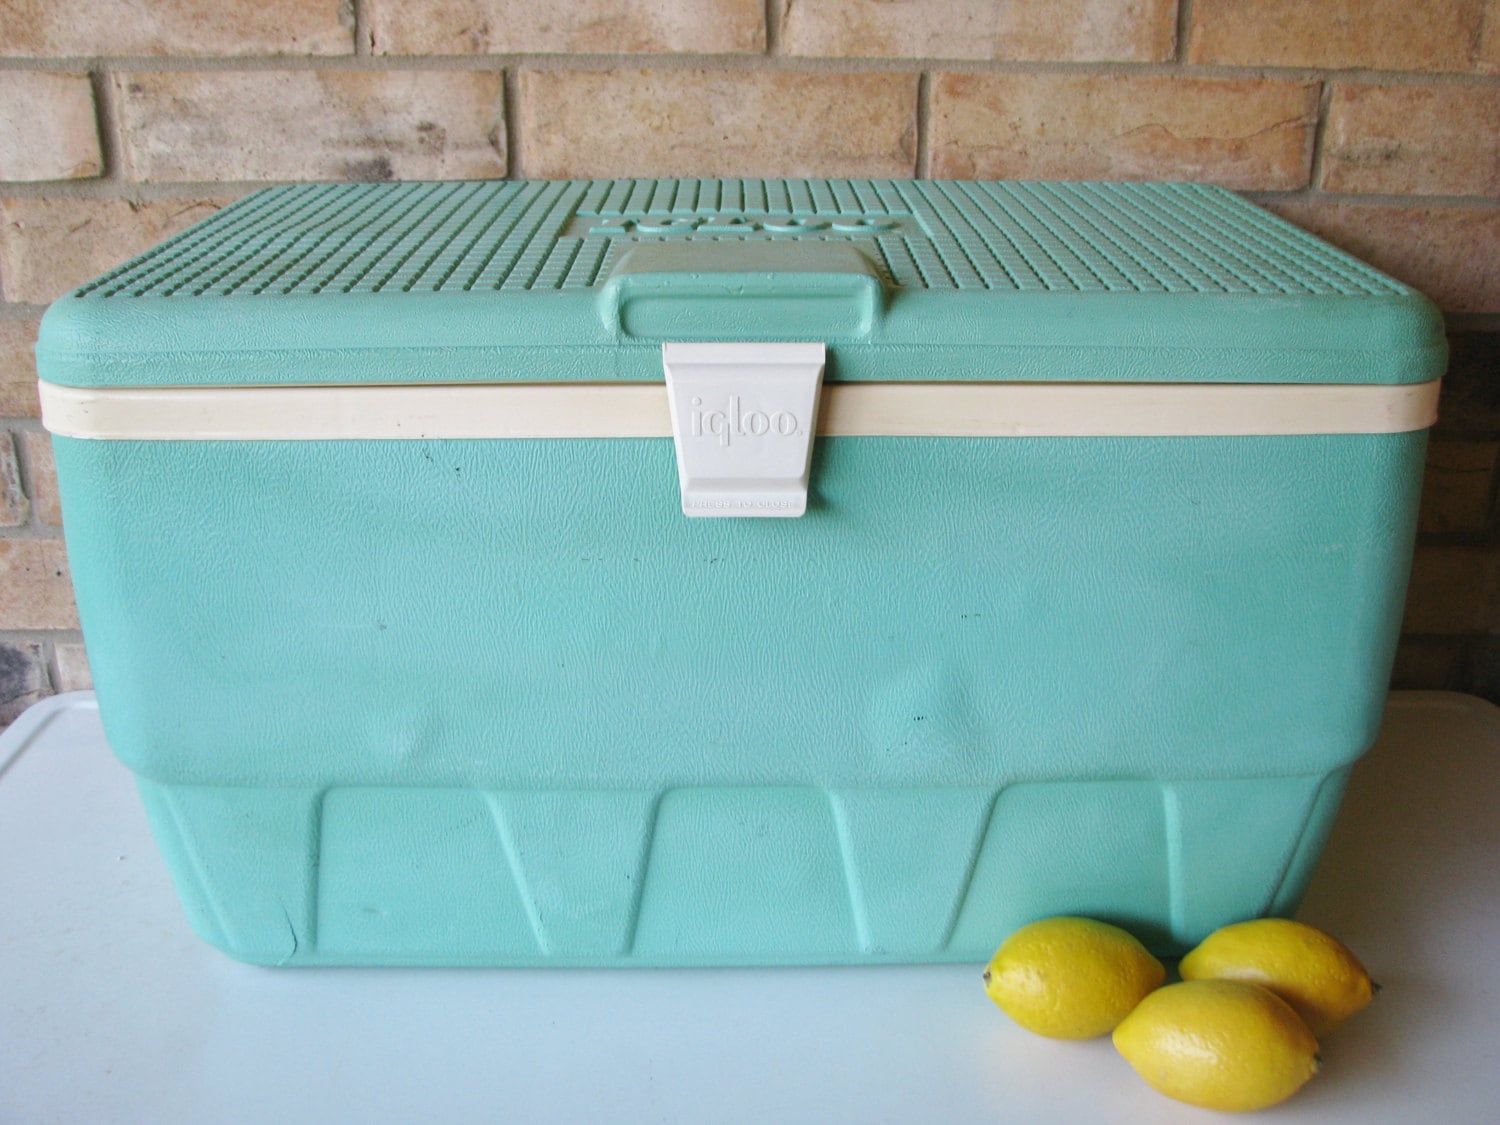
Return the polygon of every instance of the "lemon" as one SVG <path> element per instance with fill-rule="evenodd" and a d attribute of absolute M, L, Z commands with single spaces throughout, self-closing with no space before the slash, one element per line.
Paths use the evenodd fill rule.
<path fill-rule="evenodd" d="M 1371 1002 L 1375 988 L 1367 972 L 1355 956 L 1337 940 L 1313 927 L 1290 920 L 1267 918 L 1229 925 L 1213 933 L 1181 961 L 1180 970 L 1183 980 L 1226 979 L 1255 983 L 1266 987 L 1289 1003 L 1319 1039 Z"/>
<path fill-rule="evenodd" d="M 1147 996 L 1113 1033 L 1116 1048 L 1149 1085 L 1165 1095 L 1190 1104 L 1221 1111 L 1251 1111 L 1275 1105 L 1294 1094 L 1318 1069 L 1317 1041 L 1292 1007 L 1259 985 L 1217 980 L 1184 982 L 1167 986 Z"/>
<path fill-rule="evenodd" d="M 1165 968 L 1131 935 L 1115 926 L 1085 918 L 1062 916 L 1034 922 L 1016 931 L 1002 944 L 983 975 L 989 997 L 1019 1025 L 1048 1038 L 1088 1039 L 1112 1031 L 1140 1000 L 1165 980 Z"/>

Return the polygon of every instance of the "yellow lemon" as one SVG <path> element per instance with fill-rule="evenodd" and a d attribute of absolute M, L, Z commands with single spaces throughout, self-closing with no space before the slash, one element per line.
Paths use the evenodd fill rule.
<path fill-rule="evenodd" d="M 1375 987 L 1364 967 L 1350 951 L 1334 938 L 1311 926 L 1289 920 L 1269 918 L 1229 925 L 1213 933 L 1181 961 L 1180 970 L 1183 980 L 1228 979 L 1260 984 L 1290 1003 L 1319 1039 L 1371 1002 Z"/>
<path fill-rule="evenodd" d="M 1232 981 L 1195 981 L 1170 985 L 1147 996 L 1116 1029 L 1112 1038 L 1118 1051 L 1154 1089 L 1177 1100 L 1219 1111 L 1252 1111 L 1275 1105 L 1294 1094 L 1318 1069 L 1317 1041 L 1293 1009 L 1261 986 Z"/>
<path fill-rule="evenodd" d="M 984 973 L 985 989 L 992 1000 L 1020 1025 L 1042 1036 L 1064 1039 L 1086 1039 L 1109 1033 L 1145 996 L 1164 981 L 1165 969 L 1136 938 L 1115 926 L 1085 918 L 1062 916 L 1031 923 L 1012 934 L 1000 947 Z"/>

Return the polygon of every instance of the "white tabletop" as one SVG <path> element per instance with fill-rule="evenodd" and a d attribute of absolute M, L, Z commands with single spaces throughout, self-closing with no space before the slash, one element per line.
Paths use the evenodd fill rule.
<path fill-rule="evenodd" d="M 983 995 L 976 966 L 755 970 L 270 970 L 237 964 L 195 939 L 177 906 L 127 772 L 107 752 L 90 694 L 76 693 L 39 703 L 0 738 L 0 1123 L 46 1122 L 639 1122 L 742 1123 L 839 1122 L 1209 1122 L 1223 1117 L 1164 1100 L 1139 1081 L 1105 1039 L 1081 1044 L 1039 1040 L 1011 1024 Z M 1393 696 L 1381 741 L 1361 764 L 1301 916 L 1351 944 L 1386 988 L 1373 1007 L 1323 1043 L 1324 1073 L 1273 1116 L 1284 1122 L 1493 1123 L 1500 1110 L 1500 710 L 1468 696 L 1414 692 Z"/>

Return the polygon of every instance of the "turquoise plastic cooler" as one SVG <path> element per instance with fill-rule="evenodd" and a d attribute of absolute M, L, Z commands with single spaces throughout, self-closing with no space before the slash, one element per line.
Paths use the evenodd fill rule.
<path fill-rule="evenodd" d="M 983 960 L 1016 925 L 1059 912 L 1113 919 L 1169 952 L 1232 920 L 1294 910 L 1330 826 L 1350 767 L 1375 737 L 1402 609 L 1424 450 L 1445 355 L 1440 317 L 1420 295 L 1223 190 L 1203 186 L 768 180 L 303 185 L 262 190 L 55 303 L 37 349 L 80 613 L 108 738 L 138 784 L 187 913 L 202 936 L 238 958 L 272 964 L 750 964 Z"/>

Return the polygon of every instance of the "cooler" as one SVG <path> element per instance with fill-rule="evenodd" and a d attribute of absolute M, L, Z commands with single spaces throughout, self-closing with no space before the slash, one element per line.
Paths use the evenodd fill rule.
<path fill-rule="evenodd" d="M 45 424 L 53 433 L 72 575 L 107 738 L 133 772 L 187 914 L 202 936 L 236 957 L 266 964 L 661 965 L 980 961 L 1018 924 L 1060 912 L 1114 920 L 1168 953 L 1233 920 L 1294 910 L 1334 817 L 1349 769 L 1375 738 L 1402 612 L 1425 445 L 1445 356 L 1441 317 L 1420 295 L 1226 191 L 1207 186 L 730 179 L 300 185 L 259 191 L 52 305 L 37 345 Z"/>

